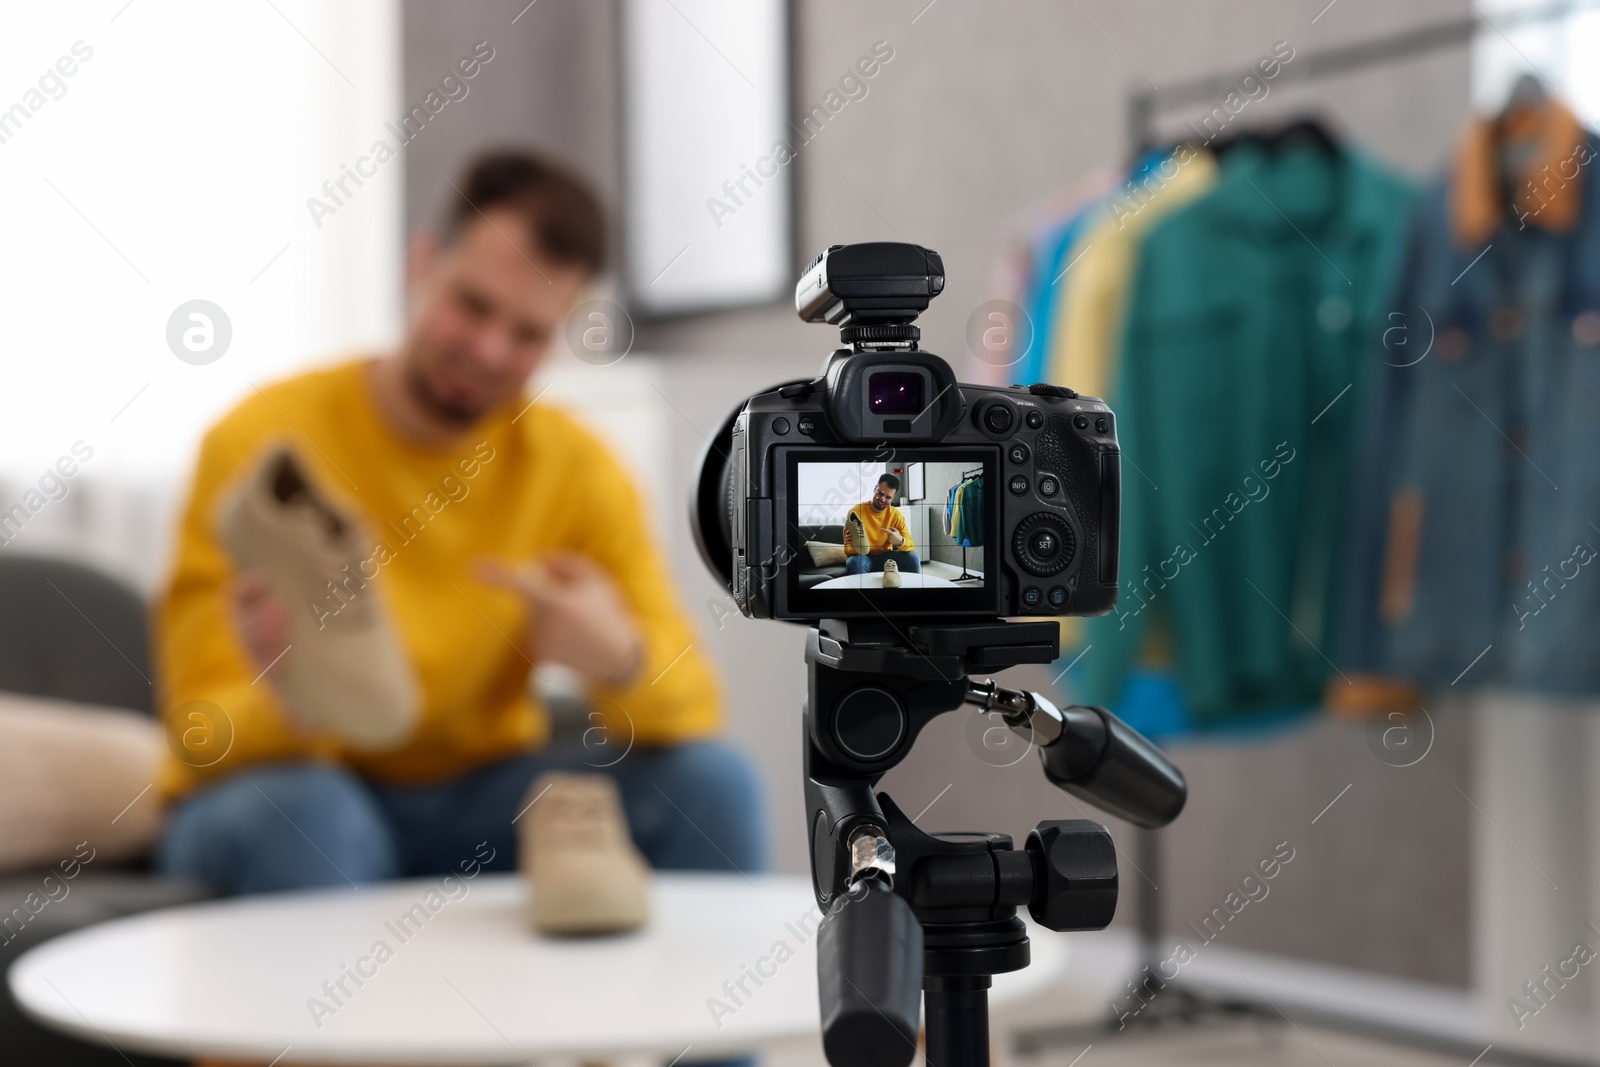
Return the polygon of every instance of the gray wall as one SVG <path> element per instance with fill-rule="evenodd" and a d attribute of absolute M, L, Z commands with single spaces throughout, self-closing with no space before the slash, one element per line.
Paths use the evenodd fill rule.
<path fill-rule="evenodd" d="M 959 358 L 966 318 L 984 298 L 1003 235 L 1082 176 L 1126 157 L 1125 102 L 1130 89 L 1249 65 L 1283 39 L 1300 53 L 1470 12 L 1466 0 L 1341 0 L 1320 15 L 1326 0 L 1079 0 L 1075 3 L 805 0 L 797 4 L 793 112 L 804 114 L 877 39 L 896 50 L 863 99 L 849 104 L 797 158 L 799 259 L 837 240 L 913 240 L 941 251 L 949 274 L 946 292 L 923 321 L 928 347 Z M 1297 851 L 1267 900 L 1248 908 L 1221 942 L 1462 986 L 1467 982 L 1467 806 L 1451 783 L 1465 783 L 1469 756 L 1464 724 L 1444 716 L 1429 757 L 1411 769 L 1390 768 L 1371 753 L 1363 726 L 1324 719 L 1278 736 L 1176 749 L 1191 782 L 1191 807 L 1164 839 L 1164 869 L 1151 873 L 1169 926 L 1205 915 L 1256 861 L 1286 839 Z M 541 0 L 511 27 L 520 0 L 437 4 L 406 3 L 406 88 L 418 91 L 468 43 L 487 36 L 498 55 L 452 123 L 420 137 L 407 160 L 407 220 L 414 223 L 437 205 L 441 177 L 466 149 L 488 139 L 519 138 L 568 155 L 593 176 L 614 205 L 619 187 L 614 6 L 597 0 Z M 730 734 L 758 759 L 770 783 L 774 840 L 782 868 L 799 871 L 806 865 L 799 787 L 799 715 L 804 683 L 800 629 L 731 617 L 681 525 L 669 531 L 680 582 L 730 683 Z M 782 379 L 813 374 L 834 339 L 780 306 L 641 326 L 639 349 L 668 361 L 666 392 L 679 411 L 668 499 L 682 499 L 706 435 L 741 397 Z M 1308 87 L 1279 86 L 1240 120 L 1264 121 L 1309 108 L 1398 168 L 1419 175 L 1439 165 L 1467 112 L 1468 57 L 1460 49 L 1369 74 L 1339 77 Z M 1078 816 L 1072 804 L 1045 784 L 1030 761 L 1008 768 L 990 767 L 976 757 L 955 715 L 929 729 L 916 753 L 884 783 L 913 812 L 938 797 L 923 826 L 1006 830 L 1020 837 L 1037 819 Z M 1018 671 L 1017 681 L 1049 688 L 1050 673 Z M 1134 857 L 1134 838 L 1125 826 L 1118 837 L 1126 860 Z M 1125 893 L 1144 878 L 1125 861 Z M 1127 895 L 1119 923 L 1132 917 Z"/>

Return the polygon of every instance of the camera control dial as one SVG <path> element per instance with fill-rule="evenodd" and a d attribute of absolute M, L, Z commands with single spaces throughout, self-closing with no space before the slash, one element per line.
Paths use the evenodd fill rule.
<path fill-rule="evenodd" d="M 1070 527 L 1060 518 L 1047 512 L 1039 512 L 1025 518 L 1017 527 L 1013 535 L 1013 550 L 1018 561 L 1025 570 L 1036 576 L 1045 577 L 1059 573 L 1071 563 L 1075 554 L 1075 537 Z"/>

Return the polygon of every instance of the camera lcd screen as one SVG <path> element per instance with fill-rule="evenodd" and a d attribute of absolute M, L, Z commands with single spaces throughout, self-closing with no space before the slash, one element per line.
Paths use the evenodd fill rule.
<path fill-rule="evenodd" d="M 875 415 L 917 415 L 925 409 L 923 377 L 913 372 L 895 371 L 882 371 L 868 375 L 868 402 L 871 413 Z"/>
<path fill-rule="evenodd" d="M 907 616 L 952 613 L 995 613 L 1001 585 L 989 562 L 999 558 L 994 546 L 1000 501 L 994 496 L 998 456 L 992 449 L 899 449 L 888 460 L 845 450 L 792 451 L 786 459 L 789 544 L 788 609 L 801 614 Z M 914 478 L 919 494 L 911 496 Z"/>

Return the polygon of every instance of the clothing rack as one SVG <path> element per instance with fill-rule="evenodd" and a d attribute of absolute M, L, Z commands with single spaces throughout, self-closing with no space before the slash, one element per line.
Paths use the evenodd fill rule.
<path fill-rule="evenodd" d="M 1275 82 L 1280 85 L 1307 82 L 1376 67 L 1470 43 L 1482 30 L 1501 31 L 1553 21 L 1599 6 L 1594 0 L 1563 0 L 1557 3 L 1498 14 L 1492 20 L 1474 16 L 1412 28 L 1392 35 L 1306 53 L 1281 68 Z M 1153 126 L 1158 114 L 1204 103 L 1219 104 L 1237 85 L 1242 69 L 1233 69 L 1131 93 L 1127 105 L 1127 124 L 1130 140 L 1136 151 L 1156 143 Z"/>
<path fill-rule="evenodd" d="M 1478 15 L 1419 26 L 1388 35 L 1305 53 L 1279 69 L 1278 85 L 1307 83 L 1333 76 L 1372 69 L 1471 43 L 1483 30 L 1497 32 L 1549 22 L 1600 6 L 1598 0 L 1566 0 L 1487 17 Z M 1141 152 L 1157 144 L 1154 128 L 1157 115 L 1200 104 L 1219 104 L 1236 86 L 1242 71 L 1237 68 L 1129 93 L 1125 122 L 1134 152 Z M 1152 887 L 1163 877 L 1162 831 L 1134 828 L 1136 863 L 1142 877 L 1133 883 L 1140 958 L 1138 968 L 1126 989 L 1145 988 L 1145 967 L 1156 974 L 1164 925 L 1160 905 Z M 1152 1032 L 1175 1020 L 1194 1026 L 1211 1019 L 1279 1017 L 1262 1006 L 1236 999 L 1222 1000 L 1175 986 L 1151 1002 L 1160 1010 L 1140 1012 L 1134 1022 Z M 1018 1032 L 1014 1047 L 1020 1055 L 1034 1054 L 1043 1049 L 1103 1037 L 1109 1027 L 1099 1023 Z M 1421 1031 L 1402 1033 L 1366 1018 L 1332 1012 L 1322 1022 L 1454 1053 L 1465 1051 L 1465 1045 L 1448 1045 Z"/>
<path fill-rule="evenodd" d="M 962 550 L 962 566 L 961 573 L 952 581 L 973 580 L 979 577 L 970 574 L 967 569 L 967 544 L 964 540 L 960 546 Z M 982 477 L 985 468 L 981 467 L 974 470 L 963 472 L 962 481 L 976 477 Z"/>

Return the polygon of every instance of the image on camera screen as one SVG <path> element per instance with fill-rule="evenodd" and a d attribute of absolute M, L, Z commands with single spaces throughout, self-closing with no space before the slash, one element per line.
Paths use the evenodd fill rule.
<path fill-rule="evenodd" d="M 790 598 L 793 608 L 824 610 L 836 605 L 860 604 L 864 593 L 878 610 L 979 610 L 992 600 L 996 584 L 987 580 L 986 562 L 998 508 L 992 493 L 993 459 L 980 452 L 960 453 L 929 449 L 922 454 L 898 451 L 889 459 L 791 458 L 790 530 L 791 534 Z"/>

